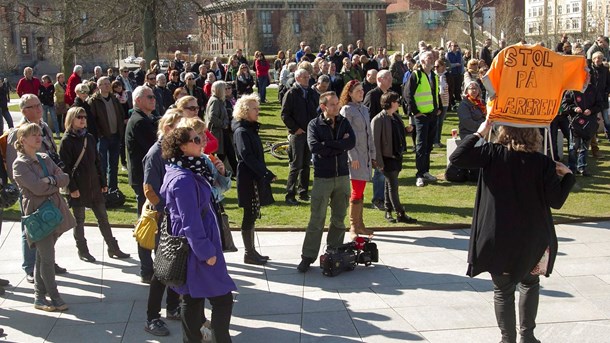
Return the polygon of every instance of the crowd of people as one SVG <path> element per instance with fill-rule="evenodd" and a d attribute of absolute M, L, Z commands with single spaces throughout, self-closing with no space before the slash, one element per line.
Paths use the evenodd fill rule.
<path fill-rule="evenodd" d="M 156 210 L 174 236 L 187 236 L 190 247 L 187 282 L 181 287 L 167 287 L 154 276 L 152 251 L 138 245 L 141 282 L 150 284 L 145 331 L 159 336 L 170 334 L 160 315 L 162 296 L 167 293 L 166 319 L 182 320 L 185 343 L 215 338 L 216 342 L 230 342 L 229 329 L 235 285 L 226 269 L 222 233 L 223 195 L 236 179 L 238 206 L 244 209 L 240 230 L 244 244 L 244 264 L 264 265 L 271 259 L 255 251 L 255 223 L 263 207 L 275 202 L 270 185 L 278 179 L 266 166 L 260 136 L 259 110 L 268 100 L 265 88 L 277 82 L 282 119 L 288 133 L 289 160 L 284 202 L 294 207 L 310 201 L 310 216 L 297 271 L 306 273 L 319 254 L 327 208 L 331 208 L 327 247 L 342 245 L 346 229 L 352 241 L 360 235 L 372 238 L 374 232 L 363 224 L 365 183 L 372 182 L 372 207 L 383 211 L 389 223 L 417 223 L 400 199 L 399 178 L 409 137 L 414 143 L 416 187 L 438 180 L 430 171 L 431 150 L 442 147 L 442 126 L 448 111 L 457 111 L 462 144 L 451 160 L 454 165 L 494 175 L 478 186 L 486 189 L 503 179 L 495 158 L 481 156 L 504 156 L 540 151 L 538 129 L 500 128 L 497 144 L 474 145 L 486 137 L 491 128 L 487 115 L 484 76 L 496 55 L 507 45 L 502 39 L 494 52 L 488 38 L 478 54 L 461 50 L 457 41 L 436 48 L 422 41 L 414 53 L 388 53 L 385 48 L 365 47 L 361 39 L 354 45 L 320 46 L 317 54 L 303 41 L 293 56 L 291 50 L 279 51 L 273 62 L 257 51 L 251 64 L 238 48 L 225 65 L 220 57 L 205 59 L 197 53 L 192 61 L 184 61 L 179 50 L 164 71 L 157 61 L 141 61 L 137 70 L 121 67 L 116 77 L 110 68 L 104 76 L 101 67 L 95 67 L 92 78 L 84 79 L 82 66 L 76 64 L 70 77 L 57 73 L 54 84 L 49 74 L 37 79 L 29 66 L 17 86 L 23 120 L 14 127 L 5 103 L 10 99 L 8 87 L 0 83 L 0 110 L 9 127 L 6 152 L 6 175 L 2 182 L 15 181 L 22 193 L 21 213 L 29 216 L 48 198 L 62 213 L 64 220 L 47 238 L 34 242 L 24 227 L 22 238 L 24 269 L 28 282 L 35 283 L 35 308 L 46 311 L 68 310 L 57 289 L 55 274 L 67 272 L 55 263 L 53 244 L 62 233 L 72 228 L 79 259 L 90 263 L 97 261 L 89 251 L 83 231 L 85 208 L 92 208 L 111 258 L 127 258 L 111 232 L 104 195 L 118 191 L 119 162 L 127 173 L 136 197 L 138 216 L 145 207 Z M 540 200 L 540 212 L 531 216 L 548 220 L 550 207 L 562 206 L 573 183 L 572 173 L 588 176 L 586 157 L 589 145 L 594 146 L 595 135 L 587 137 L 573 129 L 568 120 L 580 114 L 593 122 L 599 112 L 606 132 L 610 129 L 608 114 L 608 37 L 600 37 L 591 45 L 571 46 L 566 35 L 556 49 L 563 54 L 586 52 L 592 72 L 585 92 L 566 91 L 561 112 L 551 126 L 551 134 L 560 128 L 569 144 L 569 169 L 538 153 L 531 163 L 545 170 L 544 179 L 534 179 L 524 192 L 547 187 L 554 192 L 550 203 Z M 537 289 L 537 279 L 525 275 L 531 266 L 504 259 L 492 265 L 471 262 L 471 277 L 485 270 L 497 276 L 493 283 L 504 297 L 520 282 Z M 497 309 L 504 342 L 514 342 L 509 308 Z M 486 218 L 476 217 L 477 230 L 507 230 L 506 225 L 485 225 Z M 522 330 L 521 336 L 533 340 L 532 318 Z M 206 298 L 212 305 L 212 319 L 207 321 L 202 308 Z M 537 233 L 548 246 L 556 245 L 556 237 Z M 537 299 L 526 302 L 530 313 Z M 542 254 L 531 254 L 526 263 L 533 261 Z M 62 139 L 58 150 L 52 135 Z M 558 145 L 551 148 L 557 158 Z M 485 203 L 490 212 L 494 204 Z"/>

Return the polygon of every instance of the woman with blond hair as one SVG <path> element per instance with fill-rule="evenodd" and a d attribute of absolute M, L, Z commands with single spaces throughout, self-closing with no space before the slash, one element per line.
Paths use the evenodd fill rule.
<path fill-rule="evenodd" d="M 63 171 L 70 176 L 68 201 L 73 211 L 76 223 L 73 233 L 78 251 L 78 255 L 81 260 L 92 263 L 96 261 L 95 257 L 90 254 L 84 234 L 85 207 L 92 209 L 96 217 L 99 229 L 107 245 L 109 258 L 127 258 L 131 256 L 121 251 L 113 234 L 108 218 L 103 193 L 107 192 L 107 186 L 105 174 L 102 170 L 99 155 L 97 151 L 95 139 L 87 130 L 87 113 L 82 107 L 71 107 L 67 113 L 65 121 L 65 132 L 60 143 L 59 151 L 60 157 L 64 164 Z"/>
<path fill-rule="evenodd" d="M 64 98 L 66 90 L 66 82 L 64 73 L 57 73 L 56 76 L 56 81 L 54 85 L 54 95 L 55 109 L 58 122 L 60 126 L 60 131 L 64 132 L 63 123 L 63 119 L 67 111 L 67 107 Z"/>
<path fill-rule="evenodd" d="M 241 233 L 245 248 L 244 263 L 262 265 L 266 264 L 269 257 L 260 255 L 255 248 L 254 237 L 255 233 L 254 228 L 256 219 L 260 217 L 260 207 L 272 204 L 274 201 L 270 186 L 271 182 L 276 180 L 276 176 L 268 169 L 265 163 L 263 148 L 258 132 L 260 127 L 258 120 L 259 116 L 259 101 L 257 95 L 247 95 L 240 98 L 235 105 L 233 113 L 234 120 L 232 124 L 238 161 L 237 170 L 237 184 L 238 206 L 244 209 L 244 213 L 241 226 Z"/>
<path fill-rule="evenodd" d="M 476 144 L 487 136 L 492 127 L 491 121 L 484 121 L 474 134 L 465 137 L 450 158 L 450 162 L 458 168 L 481 168 L 481 175 L 478 179 L 478 187 L 471 232 L 467 274 L 472 277 L 484 272 L 490 272 L 493 284 L 496 319 L 502 335 L 502 342 L 511 343 L 517 342 L 515 303 L 515 290 L 519 285 L 519 330 L 520 342 L 540 342 L 533 336 L 539 300 L 539 275 L 551 275 L 557 253 L 558 243 L 550 208 L 558 209 L 563 206 L 576 179 L 568 167 L 542 154 L 542 137 L 538 128 L 522 128 L 499 126 L 496 143 Z"/>
<path fill-rule="evenodd" d="M 68 307 L 59 294 L 55 277 L 55 243 L 61 234 L 76 226 L 76 222 L 69 209 L 64 199 L 59 192 L 60 187 L 68 186 L 69 176 L 60 169 L 47 154 L 36 152 L 41 149 L 42 139 L 42 128 L 33 122 L 20 126 L 16 133 L 15 149 L 17 150 L 17 157 L 13 164 L 13 177 L 21 192 L 21 200 L 22 212 L 24 216 L 32 215 L 46 200 L 50 200 L 55 207 L 59 209 L 63 219 L 56 227 L 52 233 L 36 242 L 32 241 L 26 227 L 26 239 L 30 248 L 36 247 L 36 259 L 34 271 L 34 290 L 35 295 L 34 308 L 45 311 L 66 311 Z M 46 294 L 50 297 L 51 301 L 47 301 Z"/>

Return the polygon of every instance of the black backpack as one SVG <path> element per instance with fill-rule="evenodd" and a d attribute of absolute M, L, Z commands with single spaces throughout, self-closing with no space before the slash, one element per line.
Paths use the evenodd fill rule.
<path fill-rule="evenodd" d="M 105 198 L 106 208 L 116 208 L 120 207 L 124 205 L 126 199 L 124 194 L 120 191 L 120 190 L 117 189 L 113 190 L 108 191 L 110 192 L 105 193 Z"/>
<path fill-rule="evenodd" d="M 446 181 L 462 183 L 467 181 L 468 179 L 468 169 L 461 169 L 451 164 L 450 163 L 445 172 L 445 177 Z"/>

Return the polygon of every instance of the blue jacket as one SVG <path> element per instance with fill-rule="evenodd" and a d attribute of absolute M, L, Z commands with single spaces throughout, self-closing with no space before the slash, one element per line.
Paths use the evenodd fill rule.
<path fill-rule="evenodd" d="M 451 51 L 447 53 L 447 58 L 452 65 L 455 64 L 459 63 L 461 65 L 457 66 L 453 67 L 453 66 L 449 69 L 449 73 L 453 75 L 460 75 L 464 74 L 462 53 L 460 51 L 456 51 L 456 52 Z"/>
<path fill-rule="evenodd" d="M 166 208 L 170 213 L 172 235 L 186 236 L 190 249 L 187 265 L 187 280 L 184 286 L 178 287 L 171 287 L 179 294 L 187 294 L 195 298 L 206 298 L 224 295 L 238 289 L 228 273 L 223 253 L 219 226 L 211 200 L 211 186 L 203 177 L 195 174 L 189 170 L 173 165 L 167 165 L 161 192 L 166 201 Z M 209 266 L 205 261 L 216 255 L 217 261 L 214 266 Z"/>
<path fill-rule="evenodd" d="M 320 115 L 309 122 L 307 133 L 307 141 L 313 157 L 314 177 L 328 178 L 349 175 L 349 168 L 347 151 L 353 149 L 355 145 L 356 139 L 354 132 L 348 120 L 340 115 L 335 118 L 335 130 L 326 122 L 322 113 Z"/>

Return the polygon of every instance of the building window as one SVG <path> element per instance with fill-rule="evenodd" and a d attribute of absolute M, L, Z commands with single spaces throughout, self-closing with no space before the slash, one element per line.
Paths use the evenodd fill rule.
<path fill-rule="evenodd" d="M 562 5 L 558 5 L 557 10 L 557 14 L 560 15 L 562 14 Z"/>
<path fill-rule="evenodd" d="M 353 33 L 352 26 L 352 11 L 348 11 L 346 12 L 347 30 L 347 34 L 350 35 Z"/>
<path fill-rule="evenodd" d="M 552 10 L 552 6 L 550 5 L 548 5 L 547 11 L 547 15 L 552 15 L 553 11 Z"/>
<path fill-rule="evenodd" d="M 558 30 L 561 30 L 563 27 L 563 23 L 561 19 L 560 18 L 557 22 Z"/>
<path fill-rule="evenodd" d="M 528 17 L 532 17 L 532 8 L 529 8 L 528 11 Z"/>
<path fill-rule="evenodd" d="M 543 16 L 543 6 L 539 6 L 541 7 L 538 7 L 538 16 Z"/>
<path fill-rule="evenodd" d="M 590 1 L 588 1 L 587 4 L 587 10 L 589 13 L 592 12 L 593 8 L 593 3 Z"/>
<path fill-rule="evenodd" d="M 573 21 L 572 19 L 572 29 L 579 29 L 580 27 L 580 21 L 578 19 L 574 19 Z"/>
<path fill-rule="evenodd" d="M 293 11 L 290 13 L 292 17 L 293 30 L 294 34 L 299 34 L 301 33 L 300 20 L 300 13 L 297 11 Z"/>
<path fill-rule="evenodd" d="M 262 30 L 263 35 L 264 34 L 270 34 L 272 33 L 271 20 L 271 12 L 269 11 L 260 11 L 260 18 Z"/>
<path fill-rule="evenodd" d="M 568 5 L 570 4 L 566 5 L 566 14 L 571 12 L 571 7 Z"/>
<path fill-rule="evenodd" d="M 579 9 L 580 4 L 576 2 L 574 3 L 572 3 L 572 12 L 575 13 L 579 13 L 580 11 L 580 7 Z"/>
<path fill-rule="evenodd" d="M 21 43 L 21 54 L 23 55 L 27 55 L 30 53 L 29 48 L 29 41 L 28 37 L 21 37 L 20 41 Z"/>

